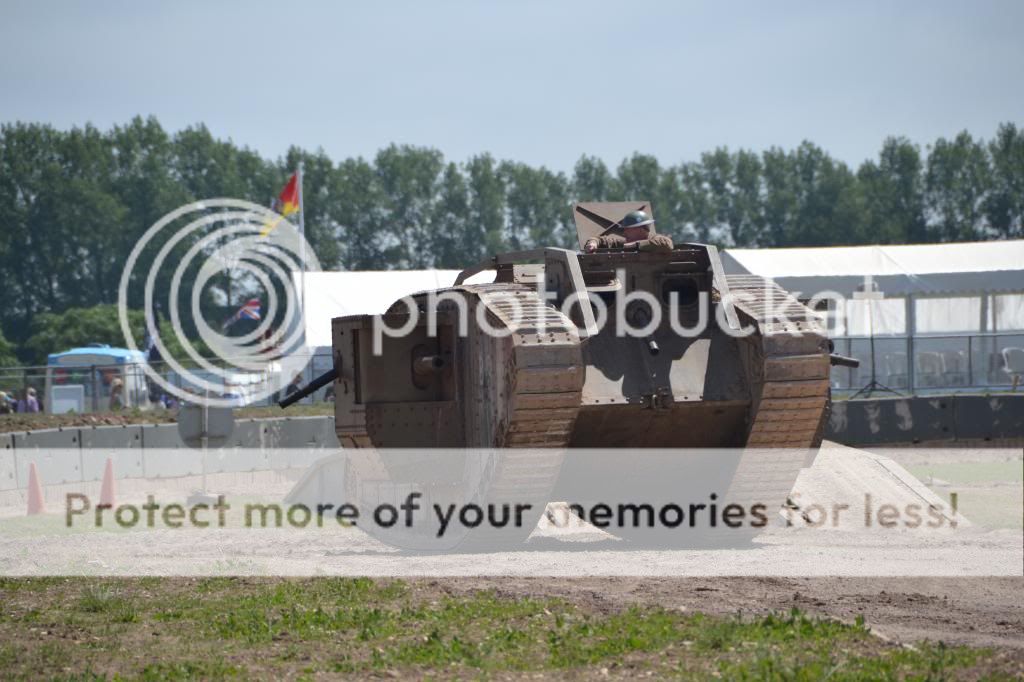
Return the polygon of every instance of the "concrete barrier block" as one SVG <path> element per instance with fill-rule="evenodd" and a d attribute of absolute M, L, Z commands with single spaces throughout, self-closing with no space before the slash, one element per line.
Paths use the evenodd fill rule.
<path fill-rule="evenodd" d="M 325 431 L 323 438 L 324 447 L 328 449 L 335 449 L 341 447 L 337 437 L 335 417 L 331 416 L 324 420 L 324 424 L 323 427 Z"/>
<path fill-rule="evenodd" d="M 913 433 L 916 440 L 926 441 L 952 440 L 956 439 L 953 399 L 947 396 L 933 398 L 919 397 L 912 400 L 912 412 L 914 423 Z"/>
<path fill-rule="evenodd" d="M 263 449 L 272 450 L 282 447 L 282 440 L 287 440 L 287 437 L 283 435 L 284 427 L 286 419 L 265 419 L 259 421 L 260 442 Z"/>
<path fill-rule="evenodd" d="M 81 451 L 77 448 L 26 448 L 14 450 L 14 465 L 16 473 L 16 487 L 20 489 L 27 488 L 31 462 L 35 463 L 40 480 L 41 485 L 46 486 L 81 482 Z"/>
<path fill-rule="evenodd" d="M 208 473 L 231 473 L 255 471 L 265 471 L 269 469 L 267 452 L 261 448 L 245 447 L 230 448 L 227 447 L 208 451 L 207 460 Z"/>
<path fill-rule="evenodd" d="M 156 449 L 146 449 L 143 453 L 143 472 L 145 478 L 172 478 L 202 474 L 202 464 L 201 451 L 188 448 L 158 448 Z"/>
<path fill-rule="evenodd" d="M 958 439 L 986 439 L 1019 438 L 1024 437 L 1024 394 L 1018 395 L 1005 394 L 989 396 L 972 395 L 957 396 L 953 399 L 954 411 L 955 432 Z"/>
<path fill-rule="evenodd" d="M 316 448 L 323 447 L 324 433 L 324 423 L 327 419 L 323 417 L 299 417 L 295 418 L 286 418 L 281 425 L 279 441 L 276 446 L 284 448 Z"/>
<path fill-rule="evenodd" d="M 238 448 L 258 449 L 262 447 L 261 432 L 261 422 L 257 420 L 249 419 L 235 421 L 234 429 L 231 438 L 231 446 Z"/>
<path fill-rule="evenodd" d="M 114 448 L 121 449 L 130 448 L 141 449 L 143 427 L 138 425 L 126 426 L 113 425 L 115 426 L 102 426 L 84 427 L 80 429 L 81 444 L 82 448 Z"/>
<path fill-rule="evenodd" d="M 114 462 L 115 479 L 143 477 L 142 438 L 143 426 L 102 426 L 81 429 L 82 461 L 82 481 L 102 480 L 107 458 L 112 458 Z"/>
<path fill-rule="evenodd" d="M 235 422 L 229 446 L 210 451 L 208 462 L 208 471 L 218 473 L 261 471 L 269 469 L 267 453 L 262 446 L 262 420 L 244 419 Z"/>
<path fill-rule="evenodd" d="M 179 435 L 178 431 L 177 424 L 153 424 L 140 427 L 142 439 L 142 446 L 145 450 L 156 448 L 166 449 L 186 447 Z"/>
<path fill-rule="evenodd" d="M 12 490 L 17 488 L 17 484 L 15 460 L 15 454 L 12 448 L 0 450 L 0 491 L 7 490 Z"/>
<path fill-rule="evenodd" d="M 68 449 L 76 449 L 80 447 L 80 431 L 78 427 L 65 429 L 50 429 L 16 433 L 12 434 L 14 450 L 61 448 Z"/>
<path fill-rule="evenodd" d="M 35 461 L 42 485 L 50 485 L 81 482 L 80 433 L 78 427 L 69 429 L 50 429 L 12 434 L 13 450 L 15 454 L 15 464 L 17 488 L 27 487 L 30 463 Z"/>
<path fill-rule="evenodd" d="M 833 405 L 831 415 L 826 428 L 826 439 L 849 445 L 864 445 L 926 441 L 954 440 L 955 436 L 953 401 L 948 397 L 916 397 L 842 401 Z"/>
<path fill-rule="evenodd" d="M 140 478 L 144 477 L 143 460 L 143 451 L 139 449 L 98 448 L 94 449 L 85 448 L 81 450 L 82 476 L 82 481 L 101 481 L 104 474 L 107 458 L 113 459 L 115 479 Z"/>

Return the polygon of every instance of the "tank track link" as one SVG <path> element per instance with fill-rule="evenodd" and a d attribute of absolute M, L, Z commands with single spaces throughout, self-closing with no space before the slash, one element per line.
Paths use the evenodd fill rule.
<path fill-rule="evenodd" d="M 747 318 L 744 323 L 756 323 L 759 333 L 750 337 L 750 366 L 762 368 L 752 384 L 752 420 L 745 450 L 726 496 L 732 501 L 747 505 L 760 503 L 772 506 L 784 503 L 802 467 L 809 466 L 821 442 L 829 403 L 829 356 L 827 335 L 821 320 L 815 313 L 772 281 L 750 275 L 729 275 L 727 282 L 738 310 Z"/>
<path fill-rule="evenodd" d="M 485 523 L 466 535 L 456 544 L 460 550 L 477 551 L 519 544 L 529 536 L 544 511 L 559 474 L 578 411 L 584 377 L 579 337 L 575 324 L 541 299 L 532 289 L 521 284 L 498 284 L 466 285 L 458 288 L 482 307 L 491 325 L 506 332 L 501 335 L 485 334 L 471 324 L 463 361 L 469 363 L 465 389 L 469 395 L 489 396 L 484 400 L 467 401 L 466 425 L 467 447 L 482 449 L 475 452 L 474 481 L 456 482 L 465 485 L 459 493 L 454 486 L 379 484 L 390 476 L 373 454 L 374 444 L 367 430 L 346 428 L 343 444 L 364 450 L 354 457 L 347 483 L 351 496 L 365 502 L 398 501 L 415 487 L 424 493 L 423 504 L 448 503 L 488 505 L 531 504 L 520 527 L 495 528 Z M 374 534 L 386 542 L 411 549 L 451 549 L 429 539 L 395 531 Z M 475 306 L 469 306 L 469 313 L 476 315 Z"/>

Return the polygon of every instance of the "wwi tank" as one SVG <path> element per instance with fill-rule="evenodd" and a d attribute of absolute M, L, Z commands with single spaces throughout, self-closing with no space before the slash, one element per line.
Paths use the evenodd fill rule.
<path fill-rule="evenodd" d="M 498 255 L 460 274 L 453 286 L 397 302 L 382 316 L 352 316 L 333 319 L 334 387 L 337 436 L 344 449 L 427 448 L 502 448 L 486 486 L 492 496 L 506 490 L 544 501 L 551 499 L 568 451 L 577 448 L 818 448 L 829 402 L 830 345 L 819 317 L 779 287 L 758 277 L 725 275 L 715 246 L 685 242 L 664 253 L 616 248 L 583 252 L 586 241 L 612 230 L 631 211 L 650 208 L 648 202 L 576 203 L 574 212 L 581 252 L 552 248 Z M 783 504 L 803 460 L 786 465 L 754 449 L 730 470 L 732 498 L 766 496 Z M 349 467 L 345 486 L 366 491 L 370 481 L 401 477 L 393 457 Z M 494 281 L 473 284 L 489 270 Z"/>

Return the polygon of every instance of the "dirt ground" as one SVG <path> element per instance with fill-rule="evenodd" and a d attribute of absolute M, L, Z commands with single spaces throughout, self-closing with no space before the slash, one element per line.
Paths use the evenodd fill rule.
<path fill-rule="evenodd" d="M 837 670 L 854 679 L 1015 679 L 1024 674 L 1020 611 L 1012 609 L 1022 579 L 918 581 L 869 580 L 739 579 L 454 578 L 395 580 L 245 577 L 241 578 L 109 578 L 0 581 L 6 616 L 0 624 L 0 658 L 12 678 L 58 674 L 153 679 L 217 678 L 241 674 L 251 678 L 342 677 L 565 679 L 665 677 L 759 679 L 827 677 Z"/>
<path fill-rule="evenodd" d="M 48 429 L 99 426 L 117 426 L 139 424 L 168 423 L 175 421 L 175 414 L 167 411 L 153 412 L 141 412 L 130 411 L 121 413 L 69 414 L 56 415 L 43 413 L 7 414 L 0 416 L 0 433 L 18 432 Z"/>
<path fill-rule="evenodd" d="M 461 593 L 479 589 L 493 589 L 506 596 L 557 596 L 601 610 L 610 610 L 633 604 L 654 605 L 722 615 L 735 614 L 757 615 L 796 607 L 806 612 L 852 622 L 861 615 L 876 635 L 905 644 L 925 640 L 959 644 L 1024 650 L 1024 577 L 966 578 L 775 578 L 765 577 L 683 578 L 631 578 L 627 577 L 533 578 L 506 577 L 445 579 L 428 582 L 446 591 Z"/>

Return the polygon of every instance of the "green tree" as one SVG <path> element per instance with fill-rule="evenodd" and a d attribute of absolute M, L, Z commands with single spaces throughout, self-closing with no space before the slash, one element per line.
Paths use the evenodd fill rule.
<path fill-rule="evenodd" d="M 121 329 L 116 305 L 105 304 L 86 308 L 70 308 L 59 313 L 41 313 L 34 318 L 31 328 L 31 334 L 23 346 L 27 356 L 24 360 L 34 365 L 46 364 L 47 356 L 52 353 L 62 352 L 77 347 L 83 347 L 93 343 L 107 344 L 113 347 L 124 347 L 125 339 Z M 129 311 L 129 325 L 137 344 L 141 344 L 144 336 L 144 317 L 140 311 Z"/>
<path fill-rule="evenodd" d="M 614 178 L 603 161 L 596 157 L 583 155 L 575 165 L 571 187 L 574 201 L 611 201 L 612 197 Z"/>
<path fill-rule="evenodd" d="M 906 139 L 890 137 L 885 140 L 877 162 L 868 161 L 861 166 L 857 173 L 864 204 L 864 214 L 858 238 L 861 243 L 915 243 L 927 241 L 923 193 L 922 162 L 918 148 Z"/>
<path fill-rule="evenodd" d="M 925 197 L 926 209 L 929 216 L 929 234 L 941 241 L 973 240 L 981 238 L 987 233 L 984 211 L 988 192 L 992 184 L 991 172 L 987 150 L 964 130 L 952 142 L 942 138 L 937 140 L 928 157 L 925 178 Z"/>
<path fill-rule="evenodd" d="M 425 247 L 430 241 L 430 223 L 440 175 L 444 167 L 443 157 L 439 151 L 431 149 L 392 145 L 378 153 L 375 162 L 388 227 L 384 247 L 387 260 L 391 267 L 408 268 L 426 268 L 432 265 L 433 257 Z"/>
<path fill-rule="evenodd" d="M 508 162 L 500 164 L 500 172 L 506 189 L 507 205 L 507 224 L 506 241 L 510 249 L 517 250 L 537 247 L 570 245 L 574 231 L 570 233 L 568 227 L 571 205 L 568 195 L 568 183 L 564 175 L 553 173 L 545 168 L 535 169 L 525 164 Z"/>
<path fill-rule="evenodd" d="M 796 185 L 797 178 L 792 157 L 780 148 L 774 147 L 765 151 L 762 155 L 764 194 L 762 206 L 763 226 L 758 246 L 789 246 L 790 226 L 794 223 L 798 208 L 798 189 Z"/>
<path fill-rule="evenodd" d="M 436 266 L 442 268 L 461 268 L 471 264 L 465 260 L 469 227 L 468 223 L 469 209 L 469 193 L 466 181 L 455 163 L 451 162 L 446 165 L 440 181 L 438 196 L 430 223 L 431 227 L 427 246 L 434 256 Z"/>
<path fill-rule="evenodd" d="M 716 209 L 710 193 L 702 163 L 696 162 L 687 162 L 666 172 L 666 181 L 673 184 L 677 189 L 676 209 L 672 222 L 672 237 L 693 240 L 704 243 L 712 241 L 711 233 L 716 223 Z"/>
<path fill-rule="evenodd" d="M 843 243 L 847 238 L 847 231 L 854 228 L 854 218 L 848 210 L 852 205 L 855 179 L 845 164 L 836 162 L 819 147 L 805 140 L 792 155 L 792 170 L 796 175 L 794 185 L 796 189 L 796 210 L 791 225 L 787 228 L 786 244 L 794 246 L 822 246 Z"/>
<path fill-rule="evenodd" d="M 492 254 L 506 250 L 505 231 L 506 189 L 497 164 L 490 154 L 481 154 L 470 159 L 464 166 L 468 175 L 469 205 L 464 262 L 475 263 Z"/>
<path fill-rule="evenodd" d="M 995 137 L 988 146 L 991 161 L 992 177 L 991 188 L 985 203 L 985 213 L 990 226 L 1000 238 L 1015 238 L 1024 237 L 1024 129 L 1020 129 L 1010 122 L 1000 126 Z"/>
<path fill-rule="evenodd" d="M 23 361 L 31 365 L 45 365 L 48 355 L 95 343 L 106 344 L 112 347 L 126 347 L 116 305 L 104 304 L 87 308 L 71 308 L 59 313 L 42 313 L 34 318 L 30 336 L 23 346 Z M 189 360 L 179 337 L 175 333 L 169 320 L 161 319 L 159 325 L 159 336 L 171 356 L 183 361 Z M 137 348 L 145 350 L 146 333 L 144 312 L 140 310 L 128 310 L 129 327 Z M 188 340 L 202 357 L 212 356 L 210 350 L 199 338 L 189 336 Z"/>
<path fill-rule="evenodd" d="M 385 252 L 385 240 L 388 227 L 376 171 L 371 163 L 362 158 L 344 160 L 335 170 L 332 176 L 330 197 L 328 210 L 332 220 L 337 226 L 340 251 L 339 256 L 343 267 L 352 270 L 379 270 L 388 268 Z"/>
<path fill-rule="evenodd" d="M 0 368 L 17 366 L 20 364 L 15 352 L 15 348 L 4 336 L 2 330 L 0 330 Z"/>

